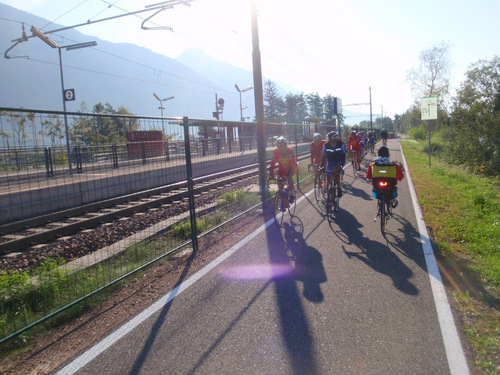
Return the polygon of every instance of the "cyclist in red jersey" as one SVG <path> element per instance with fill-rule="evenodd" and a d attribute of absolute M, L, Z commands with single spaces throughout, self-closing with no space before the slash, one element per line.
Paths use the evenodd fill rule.
<path fill-rule="evenodd" d="M 313 136 L 313 141 L 310 145 L 310 149 L 311 163 L 313 167 L 313 171 L 315 175 L 316 174 L 318 169 L 318 166 L 321 166 L 321 164 L 323 145 L 327 142 L 324 140 L 322 140 L 322 137 L 320 133 L 315 133 Z M 321 182 L 320 180 L 320 184 L 321 186 Z"/>
<path fill-rule="evenodd" d="M 357 150 L 357 155 L 358 163 L 360 166 L 361 158 L 360 160 L 361 146 L 361 137 L 353 130 L 348 138 L 348 147 L 351 154 L 352 156 L 353 150 Z M 360 167 L 358 167 L 359 171 Z"/>
<path fill-rule="evenodd" d="M 294 189 L 293 177 L 296 172 L 298 165 L 294 150 L 290 147 L 287 146 L 287 141 L 285 137 L 281 136 L 276 141 L 277 148 L 273 152 L 271 161 L 270 166 L 270 180 L 274 180 L 274 171 L 277 163 L 278 167 L 277 176 L 286 176 L 288 179 L 289 199 L 292 203 L 295 196 Z"/>

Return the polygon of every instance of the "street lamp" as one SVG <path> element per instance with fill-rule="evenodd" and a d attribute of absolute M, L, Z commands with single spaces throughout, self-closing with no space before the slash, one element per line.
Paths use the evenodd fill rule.
<path fill-rule="evenodd" d="M 239 92 L 240 98 L 240 119 L 241 121 L 245 121 L 243 115 L 243 109 L 248 108 L 248 107 L 243 108 L 242 105 L 242 93 L 250 90 L 253 89 L 253 86 L 248 87 L 242 90 L 241 91 L 239 87 L 236 83 L 235 86 L 235 87 L 238 92 Z"/>
<path fill-rule="evenodd" d="M 69 137 L 68 123 L 67 118 L 66 99 L 64 85 L 63 65 L 62 60 L 62 55 L 61 50 L 66 49 L 67 51 L 84 48 L 96 46 L 97 42 L 95 41 L 75 44 L 64 46 L 60 46 L 41 31 L 33 25 L 31 31 L 33 35 L 39 38 L 48 45 L 53 48 L 57 48 L 59 53 L 59 59 L 61 82 L 62 95 L 64 116 L 65 126 L 66 146 L 67 150 L 68 164 L 70 174 L 72 174 L 71 152 L 70 148 Z"/>
<path fill-rule="evenodd" d="M 153 93 L 153 95 L 160 103 L 160 107 L 157 107 L 161 110 L 162 124 L 162 132 L 163 130 L 162 137 L 163 137 L 165 133 L 164 127 L 163 114 L 163 110 L 165 109 L 163 106 L 163 102 L 166 101 L 176 98 L 173 96 L 169 97 L 164 99 L 162 99 L 155 93 Z"/>

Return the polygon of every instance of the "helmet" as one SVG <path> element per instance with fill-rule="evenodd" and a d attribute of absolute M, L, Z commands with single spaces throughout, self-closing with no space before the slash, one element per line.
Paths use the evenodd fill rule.
<path fill-rule="evenodd" d="M 313 135 L 313 139 L 316 140 L 320 140 L 322 139 L 322 135 L 320 133 L 316 133 Z"/>
<path fill-rule="evenodd" d="M 287 141 L 285 137 L 281 136 L 277 139 L 276 144 L 279 147 L 283 147 L 287 145 Z"/>
<path fill-rule="evenodd" d="M 390 156 L 389 151 L 389 150 L 386 146 L 382 146 L 378 151 L 378 156 L 384 157 L 388 157 Z"/>
<path fill-rule="evenodd" d="M 338 134 L 334 131 L 331 132 L 330 131 L 327 135 L 327 138 L 330 140 L 339 138 Z"/>
<path fill-rule="evenodd" d="M 352 130 L 351 133 L 351 135 L 356 135 L 356 131 L 354 130 Z"/>

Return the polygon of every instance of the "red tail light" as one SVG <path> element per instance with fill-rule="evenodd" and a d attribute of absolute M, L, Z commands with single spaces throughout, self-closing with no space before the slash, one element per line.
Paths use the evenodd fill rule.
<path fill-rule="evenodd" d="M 380 188 L 384 188 L 388 187 L 388 182 L 386 181 L 380 181 L 379 180 L 378 185 Z"/>

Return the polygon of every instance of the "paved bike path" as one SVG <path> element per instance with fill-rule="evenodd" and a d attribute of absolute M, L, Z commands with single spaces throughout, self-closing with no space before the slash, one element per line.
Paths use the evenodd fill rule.
<path fill-rule="evenodd" d="M 430 278 L 420 237 L 418 218 L 414 211 L 407 178 L 399 186 L 400 203 L 388 227 L 388 234 L 383 238 L 378 223 L 373 222 L 377 202 L 371 198 L 371 186 L 361 175 L 353 176 L 352 169 L 346 168 L 341 210 L 330 226 L 311 194 L 298 202 L 295 221 L 302 223 L 295 232 L 290 226 L 278 229 L 271 220 L 154 305 L 61 370 L 60 374 L 316 374 L 460 374 L 468 371 L 466 366 L 453 364 L 458 359 L 450 356 L 446 325 L 451 322 L 443 318 L 434 300 L 434 279 Z M 402 160 L 397 140 L 389 140 L 392 160 Z"/>

